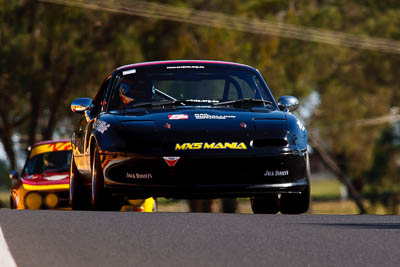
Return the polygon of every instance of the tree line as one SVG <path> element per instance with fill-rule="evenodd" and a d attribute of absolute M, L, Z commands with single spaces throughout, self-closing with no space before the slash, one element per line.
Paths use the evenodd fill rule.
<path fill-rule="evenodd" d="M 294 95 L 303 102 L 312 94 L 317 96 L 318 104 L 304 119 L 308 129 L 321 143 L 359 192 L 375 205 L 383 203 L 390 213 L 398 213 L 400 198 L 400 132 L 399 123 L 386 123 L 363 126 L 360 121 L 386 115 L 399 106 L 400 94 L 400 55 L 324 44 L 189 24 L 66 6 L 32 0 L 11 1 L 0 0 L 0 114 L 0 139 L 7 156 L 9 167 L 14 170 L 17 166 L 18 149 L 23 149 L 37 141 L 59 137 L 70 137 L 76 116 L 69 110 L 70 103 L 76 97 L 92 97 L 107 74 L 116 67 L 130 63 L 155 60 L 182 59 L 205 59 L 233 61 L 254 66 L 262 73 L 275 97 L 283 95 Z M 218 11 L 226 14 L 303 26 L 395 40 L 400 40 L 400 8 L 396 0 L 383 1 L 279 0 L 224 1 L 218 0 L 209 1 L 199 0 L 188 3 L 180 0 L 159 1 L 159 2 L 201 10 Z"/>

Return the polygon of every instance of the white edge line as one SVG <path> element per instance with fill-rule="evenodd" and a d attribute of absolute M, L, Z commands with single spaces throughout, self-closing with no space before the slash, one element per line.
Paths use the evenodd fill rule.
<path fill-rule="evenodd" d="M 17 267 L 16 263 L 13 258 L 7 244 L 3 234 L 1 226 L 0 227 L 0 260 L 1 266 L 6 267 Z"/>

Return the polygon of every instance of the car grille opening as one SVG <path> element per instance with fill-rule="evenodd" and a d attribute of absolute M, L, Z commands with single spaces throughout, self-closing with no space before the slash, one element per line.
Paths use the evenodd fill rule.
<path fill-rule="evenodd" d="M 253 140 L 253 146 L 256 147 L 266 147 L 270 146 L 275 147 L 284 147 L 288 145 L 288 141 L 282 138 L 271 138 L 269 139 L 257 139 Z"/>

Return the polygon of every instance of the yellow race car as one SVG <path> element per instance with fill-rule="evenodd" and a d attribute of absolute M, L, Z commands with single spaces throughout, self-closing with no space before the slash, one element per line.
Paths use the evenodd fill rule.
<path fill-rule="evenodd" d="M 15 171 L 11 171 L 10 177 L 13 181 L 13 185 L 10 191 L 10 209 L 70 209 L 69 196 L 70 170 L 71 151 L 71 145 L 70 140 L 52 140 L 37 143 L 29 148 L 29 154 L 20 175 Z M 156 210 L 156 201 L 152 198 L 146 199 L 130 200 L 122 207 L 121 211 L 138 211 L 151 212 Z"/>
<path fill-rule="evenodd" d="M 56 140 L 49 141 L 39 142 L 28 148 L 29 154 L 22 171 L 20 175 L 15 171 L 11 172 L 10 177 L 13 181 L 13 185 L 10 192 L 10 209 L 44 209 L 69 208 L 69 173 L 71 154 L 71 144 L 69 140 Z"/>

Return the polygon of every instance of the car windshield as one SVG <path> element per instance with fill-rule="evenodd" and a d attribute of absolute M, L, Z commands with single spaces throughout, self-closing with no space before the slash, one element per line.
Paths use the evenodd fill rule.
<path fill-rule="evenodd" d="M 222 66 L 202 66 L 198 65 L 194 66 L 180 66 L 145 67 L 123 71 L 117 79 L 116 85 L 114 86 L 113 95 L 111 99 L 110 110 L 115 110 L 143 106 L 151 107 L 153 104 L 162 103 L 186 105 L 215 105 L 221 103 L 244 99 L 251 100 L 264 100 L 265 102 L 272 102 L 272 97 L 264 84 L 260 79 L 256 72 L 244 69 Z M 263 101 L 252 101 L 258 104 Z"/>
<path fill-rule="evenodd" d="M 70 162 L 72 150 L 65 150 L 59 151 L 49 152 L 38 154 L 28 159 L 28 160 L 23 171 L 23 176 L 31 175 L 36 174 L 56 172 L 65 172 L 69 171 L 70 166 Z"/>

